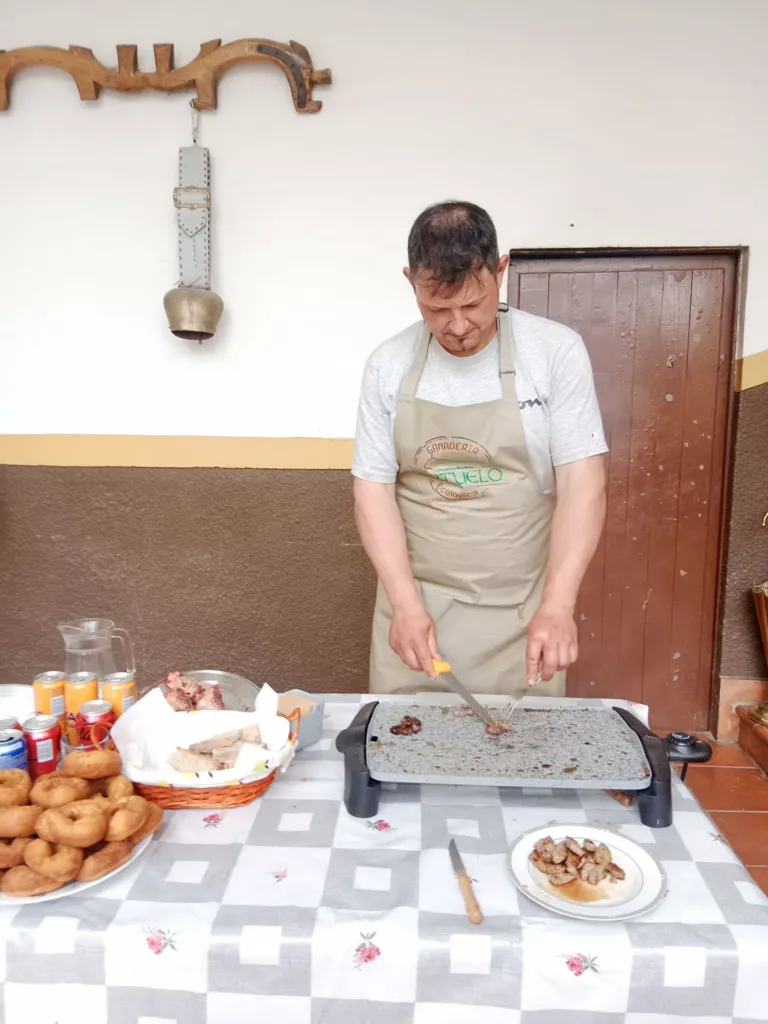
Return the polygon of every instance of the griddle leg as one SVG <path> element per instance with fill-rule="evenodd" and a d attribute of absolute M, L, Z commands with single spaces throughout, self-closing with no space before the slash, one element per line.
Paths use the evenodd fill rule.
<path fill-rule="evenodd" d="M 381 790 L 381 784 L 376 780 L 372 779 L 368 770 L 357 765 L 353 754 L 348 750 L 345 754 L 345 772 L 344 801 L 346 809 L 351 816 L 359 818 L 368 818 L 378 814 Z"/>
<path fill-rule="evenodd" d="M 344 786 L 344 801 L 348 814 L 358 818 L 369 818 L 378 813 L 381 790 L 380 783 L 371 777 L 366 761 L 366 752 L 367 732 L 374 711 L 379 702 L 371 702 L 360 709 L 350 725 L 337 736 L 336 743 L 337 750 L 344 754 L 345 777 Z"/>
<path fill-rule="evenodd" d="M 641 822 L 650 828 L 662 828 L 671 827 L 673 818 L 672 809 L 671 772 L 665 743 L 655 736 L 643 736 L 641 738 L 651 769 L 651 783 L 647 789 L 636 793 Z"/>

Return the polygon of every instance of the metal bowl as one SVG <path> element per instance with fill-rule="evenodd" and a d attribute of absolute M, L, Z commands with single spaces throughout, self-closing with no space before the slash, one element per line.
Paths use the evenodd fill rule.
<path fill-rule="evenodd" d="M 196 670 L 182 672 L 183 676 L 205 685 L 218 685 L 221 690 L 225 710 L 244 711 L 252 712 L 260 687 L 243 676 L 219 670 Z M 160 686 L 165 694 L 164 680 L 159 682 L 142 691 L 141 696 L 156 686 Z"/>
<path fill-rule="evenodd" d="M 219 670 L 196 670 L 182 672 L 185 676 L 197 682 L 207 685 L 218 685 L 221 691 L 225 709 L 230 710 L 252 712 L 260 687 L 241 675 Z"/>

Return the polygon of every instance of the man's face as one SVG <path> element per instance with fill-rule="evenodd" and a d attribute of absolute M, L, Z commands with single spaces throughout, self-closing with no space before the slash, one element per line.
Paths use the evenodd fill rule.
<path fill-rule="evenodd" d="M 506 254 L 501 260 L 495 274 L 484 268 L 476 274 L 471 275 L 451 294 L 445 294 L 445 286 L 430 280 L 419 273 L 411 274 L 408 268 L 404 268 L 404 274 L 413 287 L 420 313 L 431 332 L 445 350 L 456 356 L 469 356 L 478 352 L 488 344 L 496 332 L 496 322 L 501 282 L 508 263 Z"/>

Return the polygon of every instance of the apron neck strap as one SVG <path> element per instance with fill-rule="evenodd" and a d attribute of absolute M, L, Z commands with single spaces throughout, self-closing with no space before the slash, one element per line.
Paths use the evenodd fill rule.
<path fill-rule="evenodd" d="M 502 396 L 504 399 L 517 398 L 516 392 L 514 354 L 512 331 L 507 309 L 500 309 L 497 319 L 499 344 L 499 361 Z"/>
<path fill-rule="evenodd" d="M 514 355 L 511 326 L 506 308 L 500 310 L 497 319 L 497 329 L 499 348 L 499 362 L 502 398 L 516 398 Z M 420 338 L 414 358 L 404 380 L 400 394 L 406 397 L 414 397 L 426 363 L 431 335 L 428 325 L 423 324 Z"/>
<path fill-rule="evenodd" d="M 426 363 L 431 335 L 428 326 L 424 322 L 417 349 L 409 370 L 404 380 L 400 394 L 406 397 L 414 397 L 421 376 Z"/>

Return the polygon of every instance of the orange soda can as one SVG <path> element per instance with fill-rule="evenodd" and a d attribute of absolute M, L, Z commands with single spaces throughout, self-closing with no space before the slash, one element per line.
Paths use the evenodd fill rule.
<path fill-rule="evenodd" d="M 64 693 L 67 737 L 70 744 L 75 745 L 79 743 L 79 735 L 77 719 L 78 711 L 85 702 L 99 699 L 97 676 L 89 672 L 79 672 L 66 677 Z"/>
<path fill-rule="evenodd" d="M 110 703 L 115 714 L 118 718 L 123 714 L 136 702 L 136 685 L 134 673 L 128 672 L 118 672 L 107 675 L 102 684 L 102 699 Z"/>
<path fill-rule="evenodd" d="M 63 672 L 57 671 L 46 671 L 35 676 L 33 682 L 34 707 L 37 714 L 50 715 L 56 718 L 63 730 L 65 725 L 65 676 Z"/>

